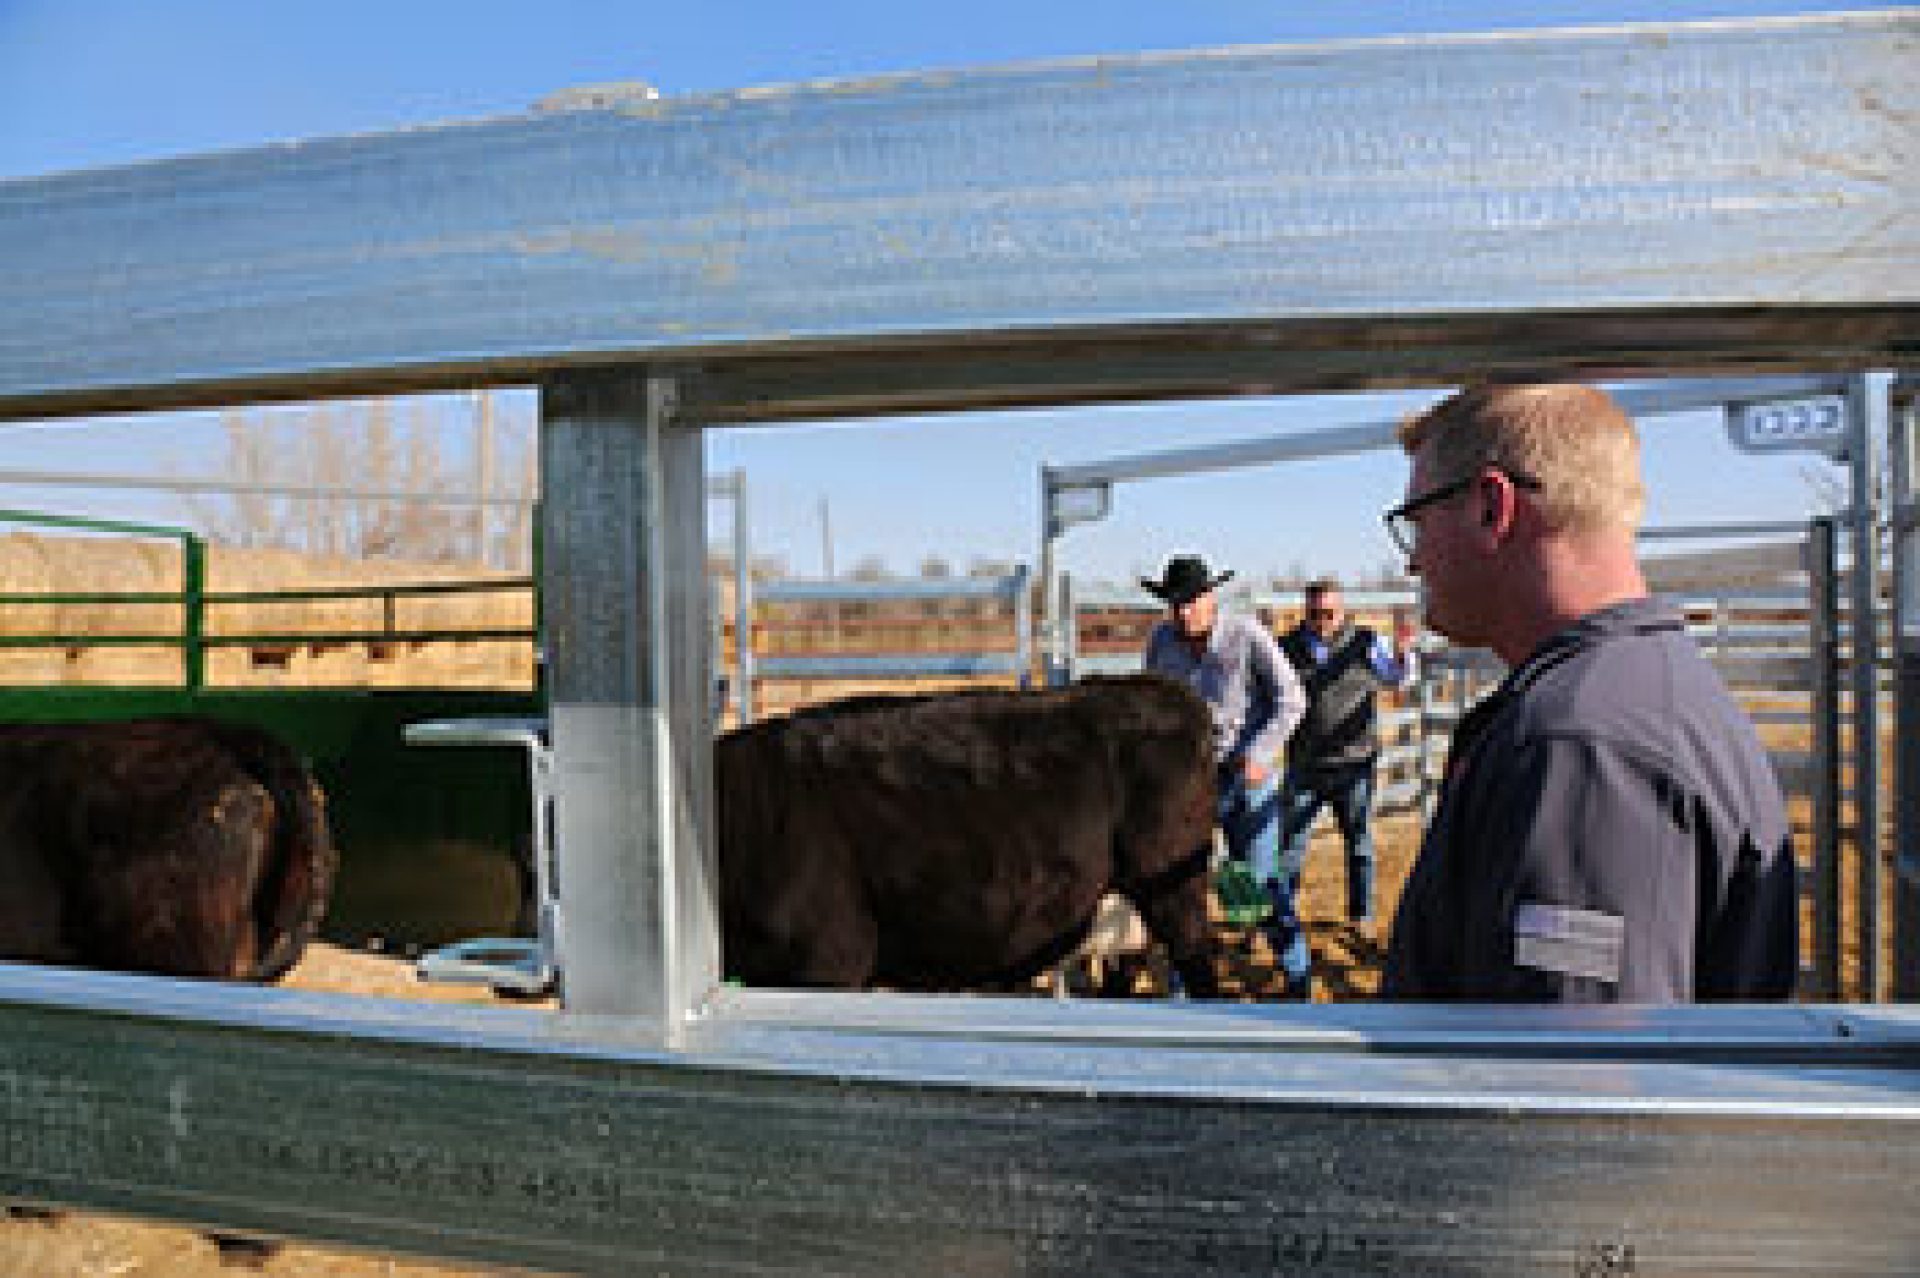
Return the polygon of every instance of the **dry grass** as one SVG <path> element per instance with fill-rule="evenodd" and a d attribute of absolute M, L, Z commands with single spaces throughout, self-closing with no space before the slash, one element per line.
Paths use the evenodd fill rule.
<path fill-rule="evenodd" d="M 210 604 L 204 625 L 209 636 L 268 635 L 295 637 L 287 641 L 211 648 L 207 681 L 217 687 L 311 687 L 320 686 L 532 688 L 535 674 L 531 641 L 456 641 L 417 646 L 373 640 L 340 643 L 297 636 L 415 630 L 528 629 L 533 624 L 531 591 L 506 590 L 393 599 L 390 612 L 382 598 Z M 167 593 L 182 590 L 181 554 L 169 543 L 14 532 L 0 536 L 0 594 Z M 211 593 L 238 593 L 482 581 L 508 576 L 476 565 L 333 559 L 281 551 L 209 546 L 206 585 Z M 66 648 L 0 649 L 0 683 L 17 686 L 75 684 L 167 685 L 184 677 L 178 649 L 158 646 L 114 647 L 75 645 Z M 175 635 L 185 627 L 179 604 L 112 603 L 0 604 L 0 635 Z"/>

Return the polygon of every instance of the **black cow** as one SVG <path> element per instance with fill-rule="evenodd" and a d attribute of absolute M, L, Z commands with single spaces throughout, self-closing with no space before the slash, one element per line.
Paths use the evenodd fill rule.
<path fill-rule="evenodd" d="M 180 717 L 104 723 L 0 725 L 0 958 L 182 976 L 272 982 L 294 966 L 324 913 L 337 864 L 319 789 L 299 757 L 264 730 L 202 718 Z"/>
<path fill-rule="evenodd" d="M 1183 684 L 1147 675 L 1091 680 L 1062 690 L 858 697 L 728 732 L 717 744 L 716 773 L 724 964 L 727 974 L 750 985 L 937 990 L 1016 987 L 1070 953 L 1084 935 L 1103 893 L 1111 889 L 1131 900 L 1155 937 L 1165 944 L 1188 992 L 1203 997 L 1218 992 L 1206 902 L 1215 786 L 1207 709 Z"/>

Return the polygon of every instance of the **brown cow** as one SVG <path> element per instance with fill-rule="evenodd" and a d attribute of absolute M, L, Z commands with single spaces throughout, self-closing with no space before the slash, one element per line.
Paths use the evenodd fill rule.
<path fill-rule="evenodd" d="M 1207 997 L 1217 992 L 1206 897 L 1215 793 L 1207 711 L 1185 686 L 1151 675 L 1101 679 L 1046 692 L 985 691 L 844 700 L 730 732 L 717 745 L 716 772 L 724 963 L 727 974 L 750 985 L 937 990 L 1016 987 L 1074 950 L 1108 889 L 1127 897 L 1167 950 L 1189 993 Z"/>
<path fill-rule="evenodd" d="M 262 729 L 201 718 L 180 717 L 106 723 L 0 725 L 0 958 L 169 975 L 272 982 L 294 966 L 324 913 L 338 859 L 327 830 L 322 797 L 308 770 L 286 745 Z"/>
<path fill-rule="evenodd" d="M 305 765 L 283 742 L 262 729 L 204 718 L 182 717 L 101 723 L 0 724 L 0 958 L 112 970 L 264 982 L 277 980 L 295 965 L 324 915 L 337 865 L 320 791 Z M 223 1263 L 264 1265 L 279 1245 L 269 1241 L 213 1232 Z M 7 1204 L 7 1213 L 58 1220 L 59 1212 Z"/>

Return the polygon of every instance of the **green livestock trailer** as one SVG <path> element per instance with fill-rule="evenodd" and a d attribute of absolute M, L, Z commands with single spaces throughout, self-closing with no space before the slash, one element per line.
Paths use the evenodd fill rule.
<path fill-rule="evenodd" d="M 8 683 L 0 686 L 0 722 L 102 721 L 157 715 L 200 714 L 258 725 L 271 731 L 307 758 L 324 790 L 342 866 L 323 936 L 341 943 L 411 952 L 466 936 L 527 930 L 529 793 L 524 754 L 512 748 L 424 749 L 404 743 L 405 725 L 431 719 L 538 714 L 541 692 L 523 688 L 318 686 L 235 687 L 209 683 L 208 657 L 215 649 L 241 647 L 269 653 L 297 647 L 356 644 L 412 647 L 475 640 L 534 642 L 534 627 L 408 629 L 397 623 L 400 600 L 533 589 L 528 578 L 220 592 L 207 588 L 207 545 L 201 537 L 183 528 L 0 510 L 0 525 L 61 530 L 79 536 L 160 540 L 178 547 L 180 566 L 178 590 L 10 591 L 0 594 L 0 614 L 12 619 L 0 637 L 0 652 L 30 648 L 78 653 L 122 647 L 177 652 L 177 678 L 169 682 Z M 235 605 L 303 605 L 356 600 L 378 603 L 382 621 L 361 629 L 242 632 L 209 623 Z M 66 632 L 42 620 L 64 605 L 166 613 L 178 623 L 110 633 Z"/>

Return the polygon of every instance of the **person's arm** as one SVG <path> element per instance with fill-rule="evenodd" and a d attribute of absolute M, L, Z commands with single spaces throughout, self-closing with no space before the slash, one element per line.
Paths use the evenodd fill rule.
<path fill-rule="evenodd" d="M 1393 615 L 1393 634 L 1391 645 L 1385 636 L 1375 632 L 1368 653 L 1370 668 L 1383 686 L 1395 691 L 1406 691 L 1417 684 L 1419 677 L 1419 657 L 1417 643 L 1417 629 L 1410 615 L 1404 609 L 1396 608 Z"/>
<path fill-rule="evenodd" d="M 1376 679 L 1385 687 L 1394 691 L 1407 691 L 1419 681 L 1419 658 L 1417 648 L 1410 645 L 1402 649 L 1393 648 L 1384 636 L 1375 634 L 1368 650 L 1369 665 Z"/>
<path fill-rule="evenodd" d="M 1156 622 L 1150 630 L 1142 657 L 1142 666 L 1144 670 L 1151 672 L 1159 671 L 1164 673 L 1164 662 L 1162 658 L 1163 642 L 1163 635 L 1167 628 L 1164 622 Z"/>
<path fill-rule="evenodd" d="M 1247 666 L 1250 680 L 1249 696 L 1257 686 L 1271 689 L 1273 701 L 1272 715 L 1249 742 L 1248 757 L 1270 767 L 1277 765 L 1286 744 L 1307 709 L 1306 695 L 1296 673 L 1265 625 L 1253 624 L 1248 627 L 1250 637 Z"/>
<path fill-rule="evenodd" d="M 1694 998 L 1694 944 L 1698 864 L 1688 823 L 1702 818 L 1678 804 L 1653 767 L 1616 745 L 1585 736 L 1561 734 L 1530 742 L 1503 760 L 1488 760 L 1495 770 L 1476 807 L 1488 817 L 1482 833 L 1489 856 L 1487 889 L 1471 913 L 1482 934 L 1470 944 L 1486 967 L 1476 975 L 1486 997 L 1551 1002 L 1681 1002 Z"/>

